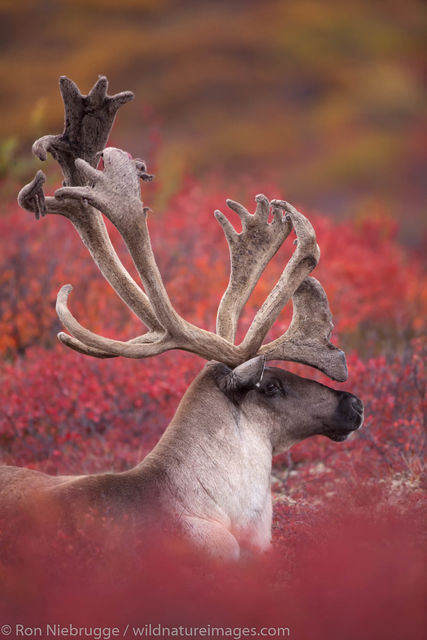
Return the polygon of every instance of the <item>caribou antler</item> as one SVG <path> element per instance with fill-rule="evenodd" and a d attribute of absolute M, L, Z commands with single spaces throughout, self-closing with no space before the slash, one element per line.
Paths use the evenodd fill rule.
<path fill-rule="evenodd" d="M 285 306 L 304 279 L 314 268 L 317 264 L 320 256 L 320 251 L 316 241 L 316 236 L 313 228 L 308 220 L 286 201 L 273 200 L 272 205 L 285 210 L 297 235 L 297 244 L 296 249 L 286 266 L 279 280 L 256 315 L 241 345 L 249 351 L 257 351 L 261 345 L 266 335 L 274 323 L 283 307 Z"/>
<path fill-rule="evenodd" d="M 234 343 L 238 320 L 242 310 L 266 266 L 289 234 L 292 228 L 290 221 L 283 217 L 281 208 L 273 207 L 273 221 L 269 224 L 270 204 L 265 195 L 257 195 L 255 199 L 257 203 L 255 214 L 251 215 L 242 205 L 229 199 L 226 204 L 238 214 L 242 222 L 242 233 L 237 233 L 227 218 L 219 211 L 215 211 L 215 216 L 223 228 L 230 249 L 231 263 L 231 270 L 229 283 L 220 304 L 217 315 L 217 333 L 230 341 Z"/>
<path fill-rule="evenodd" d="M 344 353 L 330 342 L 330 337 L 333 329 L 332 316 L 325 291 L 315 278 L 306 277 L 293 294 L 293 315 L 291 323 L 288 329 L 282 336 L 260 348 L 259 353 L 265 355 L 266 360 L 284 360 L 293 361 L 312 366 L 320 370 L 333 379 L 339 381 L 345 381 L 348 376 L 346 361 Z"/>
<path fill-rule="evenodd" d="M 148 210 L 141 202 L 139 180 L 152 180 L 143 161 L 132 159 L 126 152 L 113 148 L 103 149 L 118 107 L 134 97 L 129 91 L 107 97 L 107 80 L 101 77 L 87 96 L 82 96 L 75 84 L 61 77 L 60 84 L 66 110 L 66 124 L 62 136 L 46 136 L 35 143 L 33 150 L 43 160 L 48 150 L 59 161 L 64 174 L 64 186 L 46 199 L 43 192 L 44 175 L 40 170 L 32 182 L 21 190 L 18 200 L 22 207 L 35 213 L 37 219 L 47 214 L 60 214 L 71 220 L 104 276 L 123 300 L 148 328 L 147 332 L 127 342 L 102 337 L 83 327 L 67 308 L 71 285 L 62 286 L 57 298 L 57 313 L 70 335 L 61 332 L 58 336 L 62 343 L 84 354 L 102 358 L 114 357 L 145 358 L 173 349 L 187 350 L 209 360 L 213 358 L 233 367 L 258 354 L 268 359 L 292 360 L 316 367 L 337 381 L 346 379 L 345 355 L 329 342 L 332 325 L 326 294 L 316 279 L 307 277 L 320 258 L 314 230 L 308 220 L 288 203 L 278 200 L 269 201 L 263 194 L 256 197 L 257 207 L 253 215 L 237 202 L 228 200 L 227 205 L 241 217 L 242 233 L 237 233 L 226 217 L 218 210 L 215 214 L 225 233 L 230 248 L 231 264 L 230 281 L 218 309 L 216 334 L 204 330 L 183 319 L 172 306 L 153 255 L 147 224 Z M 239 316 L 264 269 L 293 228 L 297 235 L 297 247 L 277 283 L 256 315 L 242 343 L 234 345 Z M 121 234 L 133 259 L 145 291 L 140 288 L 124 267 L 111 243 L 102 214 L 108 218 Z M 284 305 L 292 298 L 294 308 L 293 319 L 287 332 L 276 341 L 261 345 Z M 103 156 L 104 171 L 95 169 L 99 156 Z"/>
<path fill-rule="evenodd" d="M 270 201 L 264 196 L 259 194 L 256 198 L 257 208 L 253 216 L 243 206 L 228 199 L 227 204 L 242 219 L 242 232 L 238 234 L 227 218 L 219 210 L 215 214 L 224 230 L 230 249 L 231 272 L 229 285 L 222 299 L 217 315 L 217 332 L 233 342 L 240 313 L 268 262 L 272 258 L 293 228 L 297 234 L 296 249 L 286 266 L 279 280 L 256 315 L 243 341 L 240 346 L 248 358 L 256 354 L 264 354 L 267 360 L 290 360 L 313 366 L 319 369 L 335 380 L 342 381 L 347 379 L 347 371 L 344 353 L 328 341 L 333 327 L 331 314 L 325 292 L 318 281 L 307 276 L 317 264 L 320 253 L 313 227 L 305 217 L 287 202 L 279 200 Z M 294 310 L 293 319 L 286 333 L 271 343 L 261 346 L 265 337 L 283 308 L 292 297 Z M 273 218 L 269 223 L 270 205 Z"/>

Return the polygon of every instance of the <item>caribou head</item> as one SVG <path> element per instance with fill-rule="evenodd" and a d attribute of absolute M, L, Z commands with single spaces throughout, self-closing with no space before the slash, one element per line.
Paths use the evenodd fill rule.
<path fill-rule="evenodd" d="M 323 435 L 337 442 L 345 440 L 350 434 L 361 426 L 363 414 L 363 405 L 359 398 L 350 393 L 336 390 L 312 380 L 306 379 L 278 367 L 266 367 L 263 356 L 258 356 L 233 370 L 220 365 L 212 365 L 216 382 L 225 395 L 246 415 L 256 424 L 264 427 L 274 455 L 287 450 L 294 444 L 314 435 Z"/>
<path fill-rule="evenodd" d="M 21 206 L 40 217 L 49 214 L 61 214 L 71 221 L 107 281 L 148 330 L 127 342 L 111 339 L 93 333 L 74 317 L 67 303 L 72 286 L 64 285 L 57 296 L 57 313 L 66 330 L 57 336 L 63 344 L 83 354 L 100 358 L 124 357 L 145 359 L 173 349 L 188 350 L 209 362 L 188 389 L 172 421 L 155 448 L 138 466 L 124 473 L 55 477 L 14 467 L 0 469 L 0 497 L 3 502 L 44 494 L 69 512 L 82 503 L 119 512 L 130 511 L 139 523 L 153 512 L 178 525 L 195 543 L 214 553 L 235 559 L 243 546 L 267 548 L 271 535 L 270 475 L 272 455 L 316 433 L 340 442 L 363 423 L 363 405 L 357 397 L 269 365 L 270 361 L 294 361 L 315 367 L 337 382 L 347 380 L 345 354 L 330 342 L 332 323 L 327 297 L 320 283 L 309 275 L 319 261 L 319 250 L 312 224 L 288 202 L 257 195 L 254 214 L 233 200 L 227 200 L 228 207 L 240 217 L 242 230 L 238 233 L 223 212 L 214 212 L 229 245 L 231 265 L 230 279 L 218 309 L 216 333 L 203 330 L 181 317 L 171 304 L 152 251 L 147 224 L 149 210 L 141 204 L 140 180 L 150 180 L 145 163 L 116 148 L 104 148 L 117 108 L 133 97 L 130 92 L 107 96 L 107 79 L 101 77 L 87 96 L 82 96 L 73 82 L 64 77 L 59 80 L 66 111 L 65 131 L 59 136 L 46 136 L 35 143 L 32 151 L 43 161 L 49 151 L 58 161 L 64 173 L 64 185 L 51 197 L 43 196 L 44 175 L 40 170 L 32 182 L 21 190 L 18 199 Z M 240 314 L 265 268 L 292 230 L 297 235 L 296 248 L 278 281 L 255 316 L 243 340 L 236 345 L 236 333 Z M 110 240 L 103 216 L 117 228 L 125 242 L 141 279 L 142 287 L 127 273 Z M 283 335 L 269 343 L 264 341 L 284 306 L 292 300 L 293 310 L 291 325 Z M 103 159 L 103 171 L 96 168 L 101 155 Z"/>

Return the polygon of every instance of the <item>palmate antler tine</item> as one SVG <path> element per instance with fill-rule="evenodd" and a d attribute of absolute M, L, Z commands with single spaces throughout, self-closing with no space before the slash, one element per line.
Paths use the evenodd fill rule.
<path fill-rule="evenodd" d="M 297 246 L 278 281 L 270 293 L 267 299 L 257 313 L 245 337 L 240 346 L 249 357 L 253 354 L 257 353 L 269 331 L 283 308 L 291 298 L 302 282 L 318 263 L 320 251 L 316 241 L 316 236 L 313 228 L 309 221 L 290 204 L 280 200 L 272 200 L 272 205 L 285 211 L 297 235 Z"/>
<path fill-rule="evenodd" d="M 291 323 L 287 331 L 282 336 L 271 342 L 262 346 L 258 353 L 265 355 L 266 360 L 285 360 L 298 362 L 312 366 L 320 370 L 334 380 L 342 382 L 346 380 L 348 376 L 345 353 L 329 342 L 333 327 L 332 318 L 326 294 L 320 283 L 314 277 L 306 277 L 293 295 L 293 315 Z"/>
<path fill-rule="evenodd" d="M 48 151 L 57 160 L 63 171 L 65 185 L 85 185 L 84 179 L 75 164 L 76 158 L 83 158 L 94 168 L 98 162 L 98 154 L 104 149 L 118 109 L 134 97 L 132 92 L 122 92 L 111 96 L 107 95 L 108 81 L 105 76 L 100 76 L 95 84 L 87 95 L 82 94 L 75 83 L 66 76 L 62 76 L 59 81 L 59 85 L 65 108 L 65 124 L 63 133 L 59 135 L 47 135 L 36 141 L 33 146 L 33 153 L 41 160 L 46 160 Z"/>
<path fill-rule="evenodd" d="M 290 221 L 284 218 L 281 209 L 274 208 L 272 223 L 268 222 L 270 210 L 270 202 L 263 194 L 256 196 L 257 207 L 253 215 L 238 203 L 227 199 L 227 205 L 240 216 L 242 223 L 242 231 L 238 234 L 232 225 L 222 212 L 216 211 L 214 215 L 223 228 L 229 247 L 230 252 L 231 272 L 228 286 L 219 305 L 217 316 L 217 334 L 234 343 L 238 321 L 242 310 L 258 281 L 266 266 L 277 251 L 292 229 Z"/>
<path fill-rule="evenodd" d="M 163 329 L 153 311 L 148 297 L 136 283 L 127 271 L 120 260 L 112 244 L 102 216 L 99 212 L 81 201 L 79 202 L 73 199 L 59 199 L 52 197 L 44 197 L 43 186 L 45 179 L 43 172 L 39 171 L 31 183 L 22 188 L 18 196 L 18 202 L 24 209 L 34 212 L 37 220 L 41 215 L 52 214 L 61 214 L 72 222 L 101 272 L 119 296 L 125 303 L 150 330 L 159 331 Z"/>
<path fill-rule="evenodd" d="M 37 221 L 47 213 L 45 198 L 43 191 L 43 186 L 46 180 L 46 177 L 43 171 L 39 170 L 31 182 L 23 187 L 20 191 L 17 199 L 20 206 L 26 210 L 34 213 Z"/>

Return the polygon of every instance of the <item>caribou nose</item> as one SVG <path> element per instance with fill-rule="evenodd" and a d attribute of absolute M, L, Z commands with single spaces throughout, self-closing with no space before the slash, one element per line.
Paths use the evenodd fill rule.
<path fill-rule="evenodd" d="M 364 407 L 362 401 L 356 396 L 347 392 L 343 392 L 340 401 L 340 408 L 342 415 L 344 415 L 352 425 L 352 430 L 358 429 L 362 425 L 364 412 Z"/>

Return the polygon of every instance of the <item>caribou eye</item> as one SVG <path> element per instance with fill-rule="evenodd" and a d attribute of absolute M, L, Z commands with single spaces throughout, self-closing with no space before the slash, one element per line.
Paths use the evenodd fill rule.
<path fill-rule="evenodd" d="M 280 390 L 278 386 L 274 383 L 269 383 L 265 386 L 264 391 L 265 395 L 269 396 L 273 396 L 277 394 Z"/>

